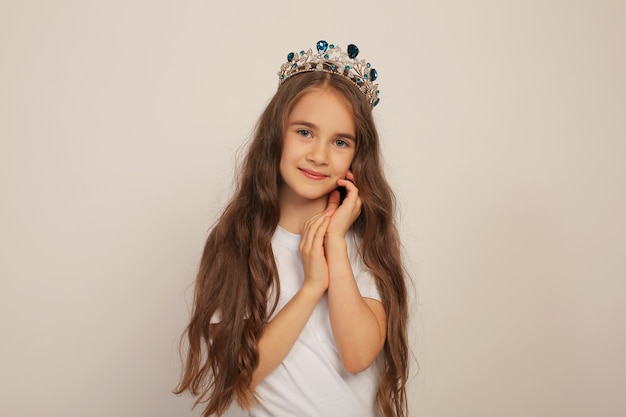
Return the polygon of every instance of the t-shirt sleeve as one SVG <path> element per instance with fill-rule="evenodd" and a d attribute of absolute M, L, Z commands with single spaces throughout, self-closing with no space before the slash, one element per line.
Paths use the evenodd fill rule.
<path fill-rule="evenodd" d="M 372 275 L 369 271 L 365 269 L 355 276 L 356 282 L 362 297 L 374 299 L 378 301 L 382 301 L 382 299 L 379 292 L 375 281 Z"/>

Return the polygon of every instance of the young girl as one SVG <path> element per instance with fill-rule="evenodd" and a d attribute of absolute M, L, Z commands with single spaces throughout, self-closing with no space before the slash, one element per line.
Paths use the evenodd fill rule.
<path fill-rule="evenodd" d="M 405 386 L 408 372 L 407 319 L 407 296 L 398 236 L 394 220 L 394 198 L 381 167 L 378 137 L 371 110 L 378 103 L 377 72 L 366 61 L 357 59 L 358 49 L 352 44 L 345 51 L 324 41 L 317 42 L 316 49 L 289 54 L 279 73 L 280 86 L 262 115 L 243 163 L 235 194 L 208 236 L 197 277 L 192 316 L 185 333 L 188 346 L 183 373 L 175 393 L 189 392 L 205 405 L 204 416 L 224 414 L 233 400 L 255 417 L 278 416 L 354 417 L 407 415 Z"/>

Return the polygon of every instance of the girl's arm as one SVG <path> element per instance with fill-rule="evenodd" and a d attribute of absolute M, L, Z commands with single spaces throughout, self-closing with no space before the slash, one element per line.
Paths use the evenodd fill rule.
<path fill-rule="evenodd" d="M 309 318 L 315 306 L 325 292 L 303 286 L 293 297 L 278 313 L 271 322 L 266 325 L 258 344 L 259 354 L 259 364 L 253 374 L 249 388 L 253 389 L 282 362 L 294 344 Z"/>
<path fill-rule="evenodd" d="M 386 338 L 386 314 L 382 303 L 376 300 L 362 297 L 356 283 L 348 257 L 347 244 L 344 238 L 328 236 L 326 240 L 327 260 L 329 267 L 330 281 L 328 291 L 328 301 L 331 325 L 334 338 L 345 369 L 349 372 L 356 373 L 363 371 L 371 365 L 382 349 Z"/>
<path fill-rule="evenodd" d="M 352 173 L 348 171 L 347 180 L 339 180 L 338 185 L 346 187 L 347 193 L 346 197 L 340 206 L 338 192 L 332 193 L 329 199 L 328 211 L 332 213 L 331 223 L 328 228 L 324 244 L 329 273 L 328 302 L 332 330 L 336 345 L 345 369 L 352 373 L 361 372 L 371 365 L 382 349 L 386 338 L 386 314 L 382 303 L 376 300 L 362 297 L 356 283 L 349 259 L 347 245 L 345 238 L 347 231 L 361 211 L 361 203 Z"/>
<path fill-rule="evenodd" d="M 328 270 L 324 254 L 324 236 L 329 223 L 328 213 L 324 212 L 315 216 L 305 223 L 300 244 L 300 253 L 302 258 L 304 271 L 304 281 L 302 287 L 265 327 L 258 344 L 259 354 L 259 364 L 253 374 L 250 388 L 254 389 L 256 385 L 274 370 L 283 360 L 287 355 L 297 339 L 309 318 L 313 310 L 328 288 Z"/>

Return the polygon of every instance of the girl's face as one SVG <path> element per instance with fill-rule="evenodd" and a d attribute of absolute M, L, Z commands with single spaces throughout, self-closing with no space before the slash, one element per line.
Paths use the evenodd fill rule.
<path fill-rule="evenodd" d="M 330 192 L 337 188 L 337 180 L 345 177 L 355 155 L 356 135 L 352 111 L 345 99 L 333 89 L 327 88 L 314 89 L 302 96 L 294 106 L 287 119 L 282 142 L 282 152 L 279 169 L 283 181 L 281 188 L 281 203 L 288 199 L 295 203 L 300 203 L 325 199 Z"/>

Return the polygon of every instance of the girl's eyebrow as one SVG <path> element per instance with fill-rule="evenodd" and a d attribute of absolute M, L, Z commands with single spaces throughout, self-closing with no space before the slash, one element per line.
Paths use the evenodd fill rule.
<path fill-rule="evenodd" d="M 318 126 L 313 123 L 307 121 L 297 120 L 290 123 L 289 126 L 305 126 L 314 131 L 319 130 Z M 335 136 L 337 136 L 353 140 L 354 141 L 356 140 L 355 135 L 347 133 L 336 133 Z"/>

